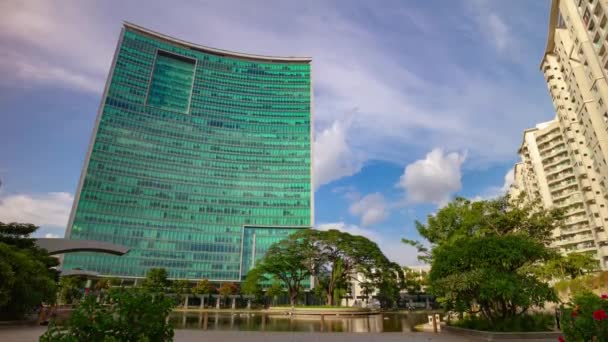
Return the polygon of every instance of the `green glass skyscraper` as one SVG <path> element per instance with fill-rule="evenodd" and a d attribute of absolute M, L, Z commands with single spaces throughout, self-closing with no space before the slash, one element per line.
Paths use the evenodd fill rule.
<path fill-rule="evenodd" d="M 95 240 L 124 245 L 132 249 L 125 256 L 116 256 L 94 253 L 74 253 L 65 256 L 63 269 L 81 269 L 124 278 L 143 277 L 149 268 L 166 267 L 171 278 L 223 281 L 239 281 L 272 244 L 299 229 L 313 225 L 311 117 L 312 91 L 310 58 L 258 56 L 209 48 L 178 40 L 126 22 L 122 30 L 103 96 L 89 150 L 85 160 L 66 234 L 71 239 Z"/>

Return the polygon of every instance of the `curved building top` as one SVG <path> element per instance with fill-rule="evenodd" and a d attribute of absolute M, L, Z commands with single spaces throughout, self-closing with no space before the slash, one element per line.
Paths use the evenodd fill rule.
<path fill-rule="evenodd" d="M 203 52 L 210 53 L 226 57 L 232 57 L 259 61 L 276 62 L 288 62 L 309 63 L 312 61 L 312 57 L 299 57 L 291 56 L 287 57 L 275 56 L 270 56 L 251 54 L 231 51 L 204 46 L 192 43 L 166 35 L 140 26 L 129 22 L 124 21 L 124 27 L 133 30 L 141 32 L 141 33 L 165 40 L 172 43 Z"/>

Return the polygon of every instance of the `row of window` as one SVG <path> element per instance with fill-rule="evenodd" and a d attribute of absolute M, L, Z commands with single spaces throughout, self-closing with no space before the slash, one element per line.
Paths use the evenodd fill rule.
<path fill-rule="evenodd" d="M 200 209 L 195 210 L 209 212 L 209 207 L 217 207 L 213 210 L 236 207 L 241 208 L 257 207 L 255 208 L 277 208 L 281 209 L 298 208 L 309 208 L 310 202 L 297 199 L 282 199 L 278 200 L 255 198 L 232 197 L 224 195 L 218 191 L 215 197 L 201 196 L 185 193 L 179 193 L 173 196 L 168 195 L 165 191 L 161 193 L 165 196 L 158 196 L 146 195 L 143 191 L 139 193 L 110 193 L 102 191 L 91 191 L 95 186 L 90 183 L 99 183 L 99 187 L 102 187 L 101 182 L 88 182 L 86 189 L 81 192 L 81 197 L 87 200 L 91 200 L 138 206 L 150 206 L 164 208 L 174 207 L 175 208 L 181 208 L 185 205 L 191 204 L 200 206 Z"/>

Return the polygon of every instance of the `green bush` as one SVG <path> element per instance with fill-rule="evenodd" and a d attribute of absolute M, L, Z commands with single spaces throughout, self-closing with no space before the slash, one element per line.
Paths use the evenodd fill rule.
<path fill-rule="evenodd" d="M 46 333 L 40 338 L 40 342 L 67 342 L 88 341 L 92 342 L 145 341 L 163 342 L 172 341 L 174 332 L 172 327 L 168 323 L 167 318 L 175 304 L 174 299 L 168 297 L 161 293 L 152 293 L 140 288 L 122 289 L 111 289 L 109 295 L 110 305 L 101 305 L 93 295 L 87 295 L 83 301 L 75 310 L 64 325 L 53 321 Z"/>
<path fill-rule="evenodd" d="M 474 316 L 470 316 L 464 319 L 452 323 L 453 326 L 462 328 L 486 331 L 505 332 L 530 332 L 549 331 L 553 330 L 555 323 L 555 318 L 553 314 L 539 313 L 531 314 L 517 316 L 503 320 L 499 320 L 492 324 L 483 318 Z"/>
<path fill-rule="evenodd" d="M 567 305 L 562 306 L 562 330 L 565 337 L 565 341 L 572 342 L 595 341 L 608 341 L 608 296 L 604 295 L 598 296 L 590 292 L 584 292 L 575 296 L 572 302 Z"/>

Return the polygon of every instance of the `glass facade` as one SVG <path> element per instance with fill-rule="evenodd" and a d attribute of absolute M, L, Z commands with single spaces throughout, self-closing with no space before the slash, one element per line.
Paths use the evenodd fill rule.
<path fill-rule="evenodd" d="M 171 278 L 240 281 L 255 261 L 262 256 L 270 245 L 294 231 L 312 225 L 311 148 L 311 81 L 309 60 L 249 58 L 188 45 L 126 24 L 122 32 L 92 145 L 68 228 L 68 238 L 103 241 L 128 246 L 131 252 L 121 257 L 96 253 L 76 253 L 65 255 L 63 269 L 78 268 L 118 277 L 142 277 L 149 268 L 165 267 Z"/>

